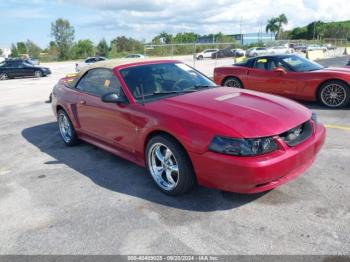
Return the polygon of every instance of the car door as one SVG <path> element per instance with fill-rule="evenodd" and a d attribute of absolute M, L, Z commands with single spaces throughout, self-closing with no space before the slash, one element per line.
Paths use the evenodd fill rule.
<path fill-rule="evenodd" d="M 34 74 L 34 70 L 33 66 L 29 65 L 29 67 L 25 62 L 21 61 L 15 61 L 13 65 L 15 69 L 14 70 L 16 77 L 20 77 L 33 76 Z"/>
<path fill-rule="evenodd" d="M 253 67 L 248 70 L 247 75 L 247 88 L 250 89 L 262 92 L 265 92 L 289 97 L 294 95 L 296 91 L 297 85 L 297 78 L 288 69 L 284 67 L 279 63 L 278 58 L 272 57 L 260 57 L 255 59 L 253 63 Z M 284 72 L 278 71 L 273 70 L 279 67 L 283 68 Z"/>
<path fill-rule="evenodd" d="M 23 62 L 20 66 L 21 74 L 23 76 L 33 76 L 35 75 L 35 71 L 36 69 L 33 64 L 31 64 L 27 62 Z"/>
<path fill-rule="evenodd" d="M 13 71 L 15 75 L 15 77 L 21 77 L 25 76 L 25 71 L 23 69 L 23 65 L 22 61 L 14 61 L 12 65 L 13 67 Z"/>
<path fill-rule="evenodd" d="M 77 105 L 77 111 L 80 127 L 82 132 L 87 135 L 96 138 L 101 141 L 116 147 L 121 150 L 129 153 L 133 152 L 136 133 L 135 131 L 136 127 L 130 120 L 130 110 L 128 104 L 123 104 L 105 103 L 101 101 L 101 98 L 104 94 L 112 92 L 116 93 L 120 96 L 124 96 L 124 95 L 119 82 L 112 70 L 101 68 L 96 68 L 88 71 L 81 79 L 75 87 L 81 92 L 78 104 Z"/>
<path fill-rule="evenodd" d="M 9 61 L 7 64 L 7 69 L 8 75 L 10 78 L 17 77 L 21 77 L 22 75 L 22 73 L 20 67 L 20 62 L 18 61 Z"/>
<path fill-rule="evenodd" d="M 204 58 L 211 58 L 211 56 L 213 52 L 213 50 L 206 50 L 204 53 Z"/>

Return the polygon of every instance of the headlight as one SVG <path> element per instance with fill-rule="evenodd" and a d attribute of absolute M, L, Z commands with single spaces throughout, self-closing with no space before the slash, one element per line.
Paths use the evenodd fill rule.
<path fill-rule="evenodd" d="M 278 145 L 272 137 L 261 138 L 251 139 L 240 139 L 230 138 L 215 136 L 212 141 L 209 147 L 209 150 L 219 153 L 238 156 L 252 156 L 259 155 L 267 153 L 274 151 L 278 149 Z"/>

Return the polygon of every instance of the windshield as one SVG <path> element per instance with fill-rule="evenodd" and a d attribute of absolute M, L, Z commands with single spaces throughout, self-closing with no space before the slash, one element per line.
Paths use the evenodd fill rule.
<path fill-rule="evenodd" d="M 165 97 L 203 90 L 208 88 L 212 88 L 216 86 L 215 83 L 194 69 L 182 63 L 163 63 L 159 64 L 152 64 L 133 67 L 120 70 L 122 76 L 130 91 L 137 102 L 141 102 L 143 96 L 145 102 L 150 101 L 157 100 Z"/>
<path fill-rule="evenodd" d="M 317 63 L 301 57 L 299 56 L 294 56 L 296 55 L 292 56 L 288 56 L 281 59 L 284 63 L 288 65 L 294 71 L 299 72 L 312 71 L 319 70 L 323 68 L 324 67 Z"/>

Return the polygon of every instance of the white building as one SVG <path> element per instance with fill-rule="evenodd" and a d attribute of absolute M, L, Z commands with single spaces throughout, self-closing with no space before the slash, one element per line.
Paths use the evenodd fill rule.
<path fill-rule="evenodd" d="M 8 58 L 11 54 L 11 49 L 6 47 L 0 47 L 0 48 L 2 51 L 2 55 L 4 58 Z"/>

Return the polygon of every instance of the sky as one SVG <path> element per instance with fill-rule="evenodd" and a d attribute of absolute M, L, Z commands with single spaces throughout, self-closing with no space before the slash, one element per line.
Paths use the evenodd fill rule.
<path fill-rule="evenodd" d="M 174 34 L 180 32 L 194 32 L 200 34 L 207 34 L 221 32 L 228 34 L 240 33 L 240 24 L 242 20 L 242 33 L 258 32 L 260 28 L 265 28 L 266 22 L 269 18 L 285 13 L 289 21 L 286 29 L 305 25 L 315 20 L 332 21 L 350 20 L 348 0 L 215 0 L 99 0 L 0 0 L 1 17 L 0 22 L 0 47 L 8 47 L 13 43 L 30 39 L 42 47 L 46 47 L 51 39 L 50 33 L 51 23 L 58 18 L 68 19 L 75 28 L 75 39 L 90 39 L 96 43 L 104 37 L 108 42 L 117 36 L 123 35 L 141 40 L 149 41 L 156 35 L 163 31 Z"/>

